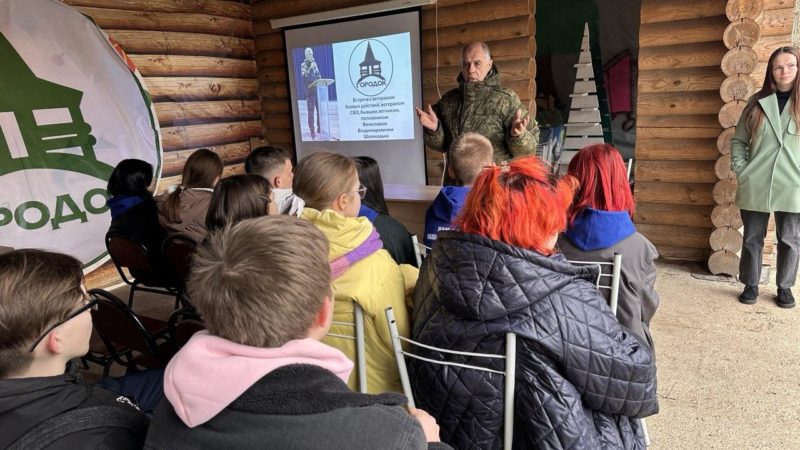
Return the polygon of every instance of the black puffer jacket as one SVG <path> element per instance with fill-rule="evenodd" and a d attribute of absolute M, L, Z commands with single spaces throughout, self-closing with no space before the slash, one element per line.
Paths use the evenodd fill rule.
<path fill-rule="evenodd" d="M 655 363 L 650 351 L 617 322 L 599 291 L 588 281 L 596 272 L 596 268 L 571 266 L 560 253 L 549 257 L 476 235 L 451 231 L 440 233 L 431 255 L 423 265 L 416 290 L 413 338 L 423 343 L 456 350 L 503 354 L 505 332 L 517 333 L 517 362 L 514 449 L 644 449 L 643 437 L 637 422 L 628 417 L 644 417 L 657 412 Z M 477 448 L 484 449 L 500 448 L 502 443 L 503 380 L 500 375 L 422 363 L 410 367 L 415 397 L 419 407 L 431 413 L 440 424 L 442 440 L 459 449 Z M 486 365 L 488 361 L 473 359 L 463 362 Z M 427 357 L 440 358 L 437 354 L 427 352 Z"/>

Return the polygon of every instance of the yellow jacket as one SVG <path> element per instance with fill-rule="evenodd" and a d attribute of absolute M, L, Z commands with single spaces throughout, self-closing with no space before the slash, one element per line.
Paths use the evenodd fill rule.
<path fill-rule="evenodd" d="M 358 302 L 364 313 L 365 350 L 367 367 L 367 387 L 369 393 L 402 392 L 384 310 L 388 305 L 393 307 L 399 333 L 405 337 L 409 336 L 410 320 L 405 301 L 405 286 L 404 273 L 415 282 L 418 271 L 404 267 L 403 273 L 386 250 L 381 249 L 353 265 L 333 283 L 335 298 L 334 321 L 352 323 L 354 319 L 352 301 Z M 329 257 L 330 261 L 348 253 L 365 241 L 373 231 L 373 225 L 365 217 L 347 218 L 328 208 L 321 212 L 307 206 L 301 216 L 313 223 L 328 237 L 330 246 Z M 323 342 L 339 349 L 355 361 L 355 341 L 329 336 Z M 354 327 L 333 324 L 329 333 L 354 335 Z M 357 370 L 354 370 L 348 382 L 350 389 L 358 390 Z"/>

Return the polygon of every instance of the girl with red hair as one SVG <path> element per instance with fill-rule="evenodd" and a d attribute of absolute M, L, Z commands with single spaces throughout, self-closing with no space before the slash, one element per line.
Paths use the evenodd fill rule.
<path fill-rule="evenodd" d="M 653 343 L 648 324 L 659 306 L 659 295 L 655 290 L 657 250 L 651 242 L 637 231 L 631 219 L 635 206 L 625 165 L 617 149 L 608 143 L 586 146 L 574 156 L 568 167 L 568 174 L 576 178 L 580 186 L 568 215 L 569 226 L 557 244 L 567 259 L 581 261 L 611 261 L 615 253 L 622 254 L 622 263 L 617 316 L 620 322 L 652 348 Z"/>
<path fill-rule="evenodd" d="M 485 168 L 476 179 L 456 223 L 457 230 L 440 232 L 429 257 L 423 264 L 416 288 L 413 338 L 424 344 L 460 351 L 502 354 L 504 350 L 506 332 L 517 334 L 514 449 L 608 448 L 644 449 L 644 437 L 635 418 L 657 413 L 655 362 L 650 349 L 624 330 L 610 311 L 606 300 L 590 281 L 596 277 L 596 267 L 571 265 L 555 248 L 557 237 L 567 224 L 567 211 L 578 183 L 571 177 L 556 181 L 537 157 L 522 157 L 500 166 Z M 457 448 L 501 448 L 503 415 L 503 376 L 418 362 L 408 361 L 417 405 L 437 417 L 443 441 Z M 501 371 L 503 363 L 465 356 L 459 363 L 487 365 Z M 421 356 L 441 360 L 440 353 L 420 348 Z"/>

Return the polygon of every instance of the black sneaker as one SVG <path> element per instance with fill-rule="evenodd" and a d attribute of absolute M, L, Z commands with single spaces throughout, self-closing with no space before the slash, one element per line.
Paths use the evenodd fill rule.
<path fill-rule="evenodd" d="M 785 308 L 791 308 L 795 307 L 795 300 L 792 293 L 790 289 L 783 289 L 779 288 L 778 293 L 776 299 L 776 303 L 778 307 Z"/>
<path fill-rule="evenodd" d="M 739 297 L 739 301 L 744 304 L 751 305 L 756 303 L 759 291 L 757 285 L 746 285 L 745 288 Z"/>

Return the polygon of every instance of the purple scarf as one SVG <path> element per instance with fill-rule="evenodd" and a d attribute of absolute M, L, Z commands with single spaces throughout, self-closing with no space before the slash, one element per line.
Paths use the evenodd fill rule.
<path fill-rule="evenodd" d="M 343 275 L 352 265 L 383 248 L 383 244 L 377 231 L 374 228 L 369 237 L 361 244 L 351 251 L 342 256 L 337 258 L 330 262 L 331 270 L 331 279 L 334 280 Z"/>

